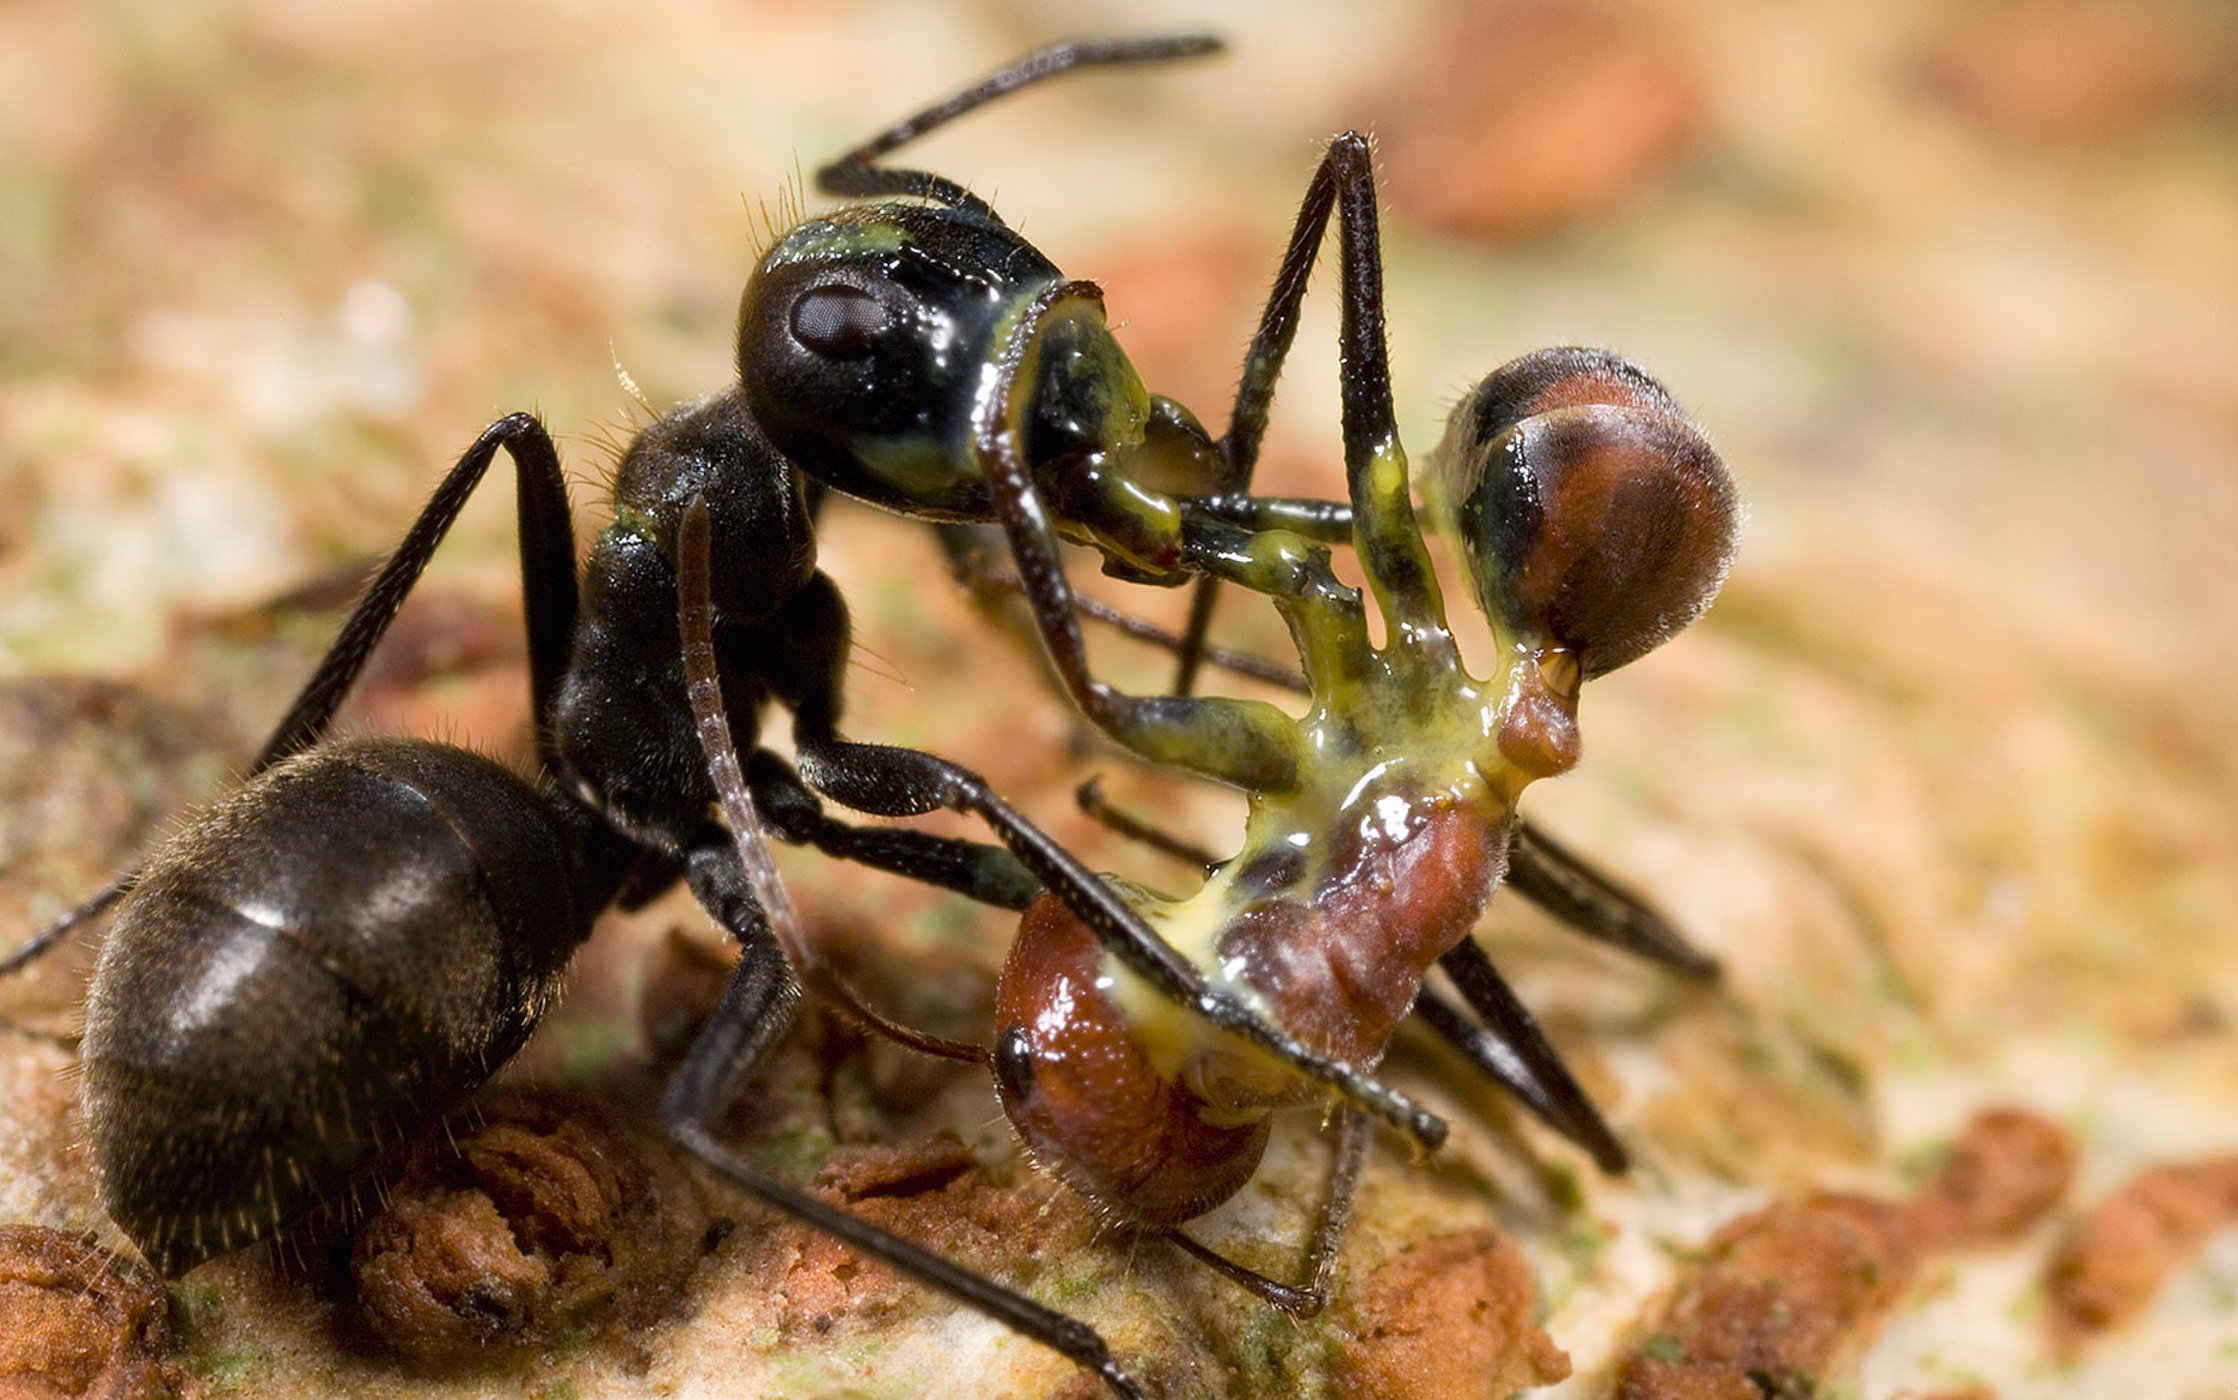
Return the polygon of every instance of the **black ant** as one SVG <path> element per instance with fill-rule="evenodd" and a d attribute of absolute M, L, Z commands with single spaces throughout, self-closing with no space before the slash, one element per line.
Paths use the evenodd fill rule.
<path fill-rule="evenodd" d="M 799 225 L 768 255 L 741 302 L 738 386 L 668 412 L 635 439 L 616 473 L 615 516 L 577 580 L 572 526 L 555 447 L 534 417 L 513 414 L 488 428 L 440 485 L 236 790 L 129 875 L 0 963 L 12 971 L 124 896 L 91 991 L 84 1049 L 90 1144 L 105 1207 L 167 1275 L 260 1238 L 340 1191 L 378 1148 L 442 1116 L 524 1042 L 600 909 L 636 903 L 682 880 L 746 948 L 716 1015 L 669 1086 L 664 1116 L 676 1137 L 732 1183 L 1057 1349 L 1129 1396 L 1140 1393 L 1092 1330 L 769 1178 L 725 1150 L 706 1127 L 728 1084 L 781 1034 L 797 978 L 912 1045 L 978 1060 L 989 1053 L 892 1026 L 863 1005 L 798 936 L 763 870 L 748 788 L 781 837 L 1018 908 L 1048 888 L 1028 922 L 1105 946 L 1137 985 L 1189 1017 L 1182 1044 L 1256 1047 L 1224 1062 L 1322 1085 L 1433 1148 L 1444 1124 L 1363 1073 L 1354 1048 L 1283 1027 L 1293 1010 L 1191 962 L 1144 919 L 1171 912 L 1107 887 L 964 769 L 916 751 L 848 743 L 837 732 L 848 620 L 835 586 L 814 567 L 813 505 L 824 485 L 934 519 L 1004 519 L 1068 683 L 1095 719 L 1138 753 L 1281 795 L 1302 772 L 1290 731 L 1243 702 L 1121 696 L 1088 679 L 1050 531 L 1096 544 L 1113 572 L 1158 582 L 1230 577 L 1316 619 L 1345 605 L 1290 527 L 1337 540 L 1389 515 L 1354 479 L 1351 507 L 1250 497 L 1246 479 L 1333 185 L 1325 163 L 1253 352 L 1229 436 L 1215 444 L 1179 406 L 1147 394 L 1104 327 L 1094 287 L 1066 280 L 978 199 L 942 176 L 877 166 L 876 158 L 1007 91 L 1074 68 L 1203 54 L 1213 41 L 1185 38 L 1056 45 L 892 129 L 818 172 L 825 191 L 882 199 Z M 323 740 L 337 708 L 500 447 L 515 461 L 538 782 L 459 749 L 419 740 Z M 861 811 L 901 817 L 947 807 L 986 819 L 1003 847 L 831 820 L 814 792 Z M 1364 436 L 1356 377 L 1382 368 L 1354 355 L 1357 317 L 1381 292 L 1355 275 L 1353 199 L 1366 185 L 1345 185 L 1348 459 Z M 1032 1117 L 1063 1068 L 1012 1030 L 991 1055 L 1005 1101 Z M 751 726 L 770 699 L 792 711 L 797 772 L 762 750 L 739 773 L 723 714 Z M 1133 471 L 1161 463 L 1212 474 L 1216 491 L 1178 500 L 1141 487 Z M 1512 1062 L 1497 1014 L 1491 1032 L 1431 1023 Z M 1380 524 L 1361 541 L 1374 578 L 1387 578 Z M 1364 1118 L 1349 1110 L 1346 1161 L 1357 1165 Z M 1279 577 L 1250 556 L 1265 547 L 1290 560 Z M 1464 502 L 1459 520 L 1482 525 L 1498 508 Z M 1480 1013 L 1499 998 L 1457 973 Z M 1556 650 L 1587 638 L 1533 632 Z M 1552 1056 L 1524 1051 L 1526 1081 Z M 1257 859 L 1240 868 L 1279 892 Z"/>

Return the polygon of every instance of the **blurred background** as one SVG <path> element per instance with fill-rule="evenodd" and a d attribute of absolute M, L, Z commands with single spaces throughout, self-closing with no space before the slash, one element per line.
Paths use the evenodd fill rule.
<path fill-rule="evenodd" d="M 1545 343 L 1607 344 L 1649 365 L 1706 426 L 1739 480 L 1751 517 L 1733 581 L 1703 625 L 1586 701 L 1587 764 L 1533 800 L 1531 811 L 1669 908 L 1730 971 L 1716 1011 L 1688 1010 L 1651 977 L 1579 954 L 1524 915 L 1509 927 L 1516 979 L 1655 1165 L 1654 1187 L 1596 1187 L 1590 1210 L 1644 1240 L 1686 1236 L 1774 1187 L 1883 1179 L 1981 1103 L 2019 1101 L 2061 1120 L 2083 1145 L 2086 1191 L 2149 1161 L 2238 1148 L 2238 11 L 2218 0 L 1910 0 L 1871 6 L 1629 0 L 1343 3 L 606 3 L 17 0 L 0 10 L 0 728 L 0 946 L 75 900 L 251 751 L 334 625 L 330 610 L 482 424 L 530 406 L 560 433 L 588 534 L 614 452 L 640 419 L 616 366 L 658 407 L 725 384 L 737 289 L 814 165 L 1013 54 L 1065 35 L 1208 27 L 1231 52 L 1167 71 L 1086 77 L 979 114 L 912 153 L 981 193 L 1072 275 L 1099 279 L 1146 380 L 1217 424 L 1297 199 L 1329 134 L 1370 131 L 1383 184 L 1391 346 L 1405 434 L 1426 453 L 1455 397 L 1495 364 Z M 1233 807 L 1097 759 L 1021 652 L 945 593 L 937 555 L 913 529 L 848 507 L 832 515 L 823 555 L 862 615 L 853 730 L 972 760 L 1074 843 L 1098 840 L 1064 795 L 1088 761 L 1197 840 L 1233 844 Z M 1925 1393 L 1975 1375 L 2004 1395 L 2106 1395 L 2163 1363 L 2211 1393 L 2232 1362 L 2238 1254 L 2227 1231 L 2166 1310 L 2078 1362 L 2050 1359 L 2026 1311 L 2027 1276 L 1903 1318 L 1860 1365 L 1863 1394 Z M 510 506 L 502 488 L 476 504 L 352 720 L 524 751 Z M 1318 294 L 1283 386 L 1261 482 L 1286 493 L 1338 492 L 1333 303 Z M 1588 1395 L 1657 1278 L 1571 1257 L 1541 1277 Z M 17 1147 L 9 1217 L 85 1224 L 56 1115 Z M 806 900 L 840 920 L 957 922 L 909 891 L 860 894 L 845 871 L 792 861 Z M 18 1015 L 63 1024 L 77 991 L 66 969 L 19 996 Z M 1279 654 L 1273 619 L 1230 598 L 1222 636 Z M 1117 674 L 1154 686 L 1162 660 L 1112 648 Z M 1174 598 L 1120 596 L 1170 619 Z"/>

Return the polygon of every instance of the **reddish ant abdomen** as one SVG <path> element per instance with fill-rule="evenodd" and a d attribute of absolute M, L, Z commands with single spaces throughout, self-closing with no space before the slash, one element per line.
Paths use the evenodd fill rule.
<path fill-rule="evenodd" d="M 1154 1056 L 1124 1008 L 1111 997 L 1105 951 L 1076 913 L 1046 894 L 1027 909 L 998 987 L 995 1011 L 1003 1031 L 992 1057 L 998 1094 L 1033 1157 L 1100 1205 L 1142 1226 L 1172 1225 L 1197 1217 L 1233 1195 L 1254 1174 L 1270 1133 L 1267 1114 L 1223 1114 Z"/>
<path fill-rule="evenodd" d="M 1034 1155 L 1106 1208 L 1142 1225 L 1173 1225 L 1215 1208 L 1248 1181 L 1266 1144 L 1268 1113 L 1317 1098 L 1320 1091 L 1281 1063 L 1229 1037 L 1201 1034 L 1169 1046 L 1156 1021 L 1137 1022 L 1111 993 L 1113 973 L 1092 932 L 1065 906 L 1046 896 L 1027 911 L 997 992 L 997 1024 L 1007 1027 L 996 1060 L 1004 1105 Z M 1505 867 L 1508 832 L 1483 808 L 1445 794 L 1409 801 L 1385 794 L 1341 826 L 1313 888 L 1247 901 L 1217 934 L 1214 961 L 1226 980 L 1307 1045 L 1353 1064 L 1373 1067 L 1433 963 L 1470 933 Z"/>

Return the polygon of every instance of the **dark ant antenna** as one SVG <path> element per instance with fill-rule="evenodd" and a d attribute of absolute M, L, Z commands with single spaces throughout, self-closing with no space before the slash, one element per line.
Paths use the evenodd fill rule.
<path fill-rule="evenodd" d="M 817 169 L 817 188 L 828 194 L 867 198 L 920 197 L 1000 223 L 992 208 L 956 182 L 932 172 L 878 166 L 877 160 L 994 100 L 1056 76 L 1086 68 L 1159 63 L 1219 53 L 1225 45 L 1210 34 L 1183 34 L 1125 39 L 1089 39 L 1053 44 L 1002 68 L 977 83 L 912 115 Z"/>

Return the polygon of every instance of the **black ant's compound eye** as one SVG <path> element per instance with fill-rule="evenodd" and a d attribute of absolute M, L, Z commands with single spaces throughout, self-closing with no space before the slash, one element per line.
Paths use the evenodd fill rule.
<path fill-rule="evenodd" d="M 992 1055 L 992 1070 L 1002 1096 L 1007 1103 L 1022 1103 L 1030 1097 L 1033 1089 L 1035 1073 L 1029 1042 L 1023 1027 L 1014 1025 L 1001 1032 Z"/>
<path fill-rule="evenodd" d="M 793 336 L 807 349 L 826 358 L 847 359 L 863 357 L 875 349 L 891 324 L 887 309 L 877 297 L 856 287 L 841 285 L 827 285 L 808 289 L 793 303 L 790 320 Z"/>
<path fill-rule="evenodd" d="M 1565 347 L 1532 353 L 1494 372 L 1457 407 L 1435 460 L 1432 490 L 1450 513 L 1484 606 L 1520 635 L 1554 645 L 1574 657 L 1587 678 L 1603 674 L 1654 648 L 1705 610 L 1724 580 L 1737 544 L 1740 512 L 1733 486 L 1716 452 L 1667 391 L 1633 362 L 1605 351 Z"/>

